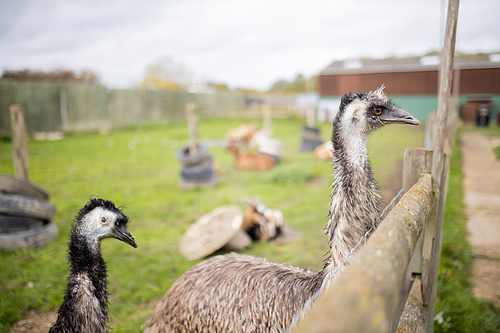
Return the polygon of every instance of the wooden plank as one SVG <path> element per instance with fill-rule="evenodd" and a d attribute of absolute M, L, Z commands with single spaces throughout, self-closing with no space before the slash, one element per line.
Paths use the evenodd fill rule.
<path fill-rule="evenodd" d="M 406 281 L 409 263 L 413 253 L 415 245 L 423 229 L 431 209 L 432 200 L 431 181 L 431 174 L 425 174 L 403 197 L 395 208 L 391 211 L 383 222 L 370 238 L 365 246 L 356 253 L 352 262 L 331 286 L 321 294 L 311 310 L 292 332 L 389 332 L 395 320 L 401 317 L 400 303 L 405 304 L 408 293 L 403 290 L 409 287 L 411 281 Z"/>
<path fill-rule="evenodd" d="M 402 183 L 403 193 L 406 193 L 419 179 L 422 173 L 430 173 L 432 169 L 432 158 L 433 154 L 432 150 L 425 149 L 421 148 L 413 148 L 405 150 L 403 172 L 402 176 L 403 178 Z"/>
<path fill-rule="evenodd" d="M 411 290 L 404 310 L 397 328 L 396 333 L 425 333 L 427 325 L 422 310 L 423 305 L 422 301 L 421 286 L 421 281 L 420 276 L 416 275 L 413 281 Z"/>
<path fill-rule="evenodd" d="M 430 173 L 432 169 L 432 157 L 433 153 L 432 150 L 417 148 L 412 148 L 405 151 L 404 159 L 402 188 L 404 193 L 412 186 L 416 183 L 423 173 Z M 421 274 L 422 270 L 422 249 L 426 233 L 424 232 L 417 243 L 415 251 L 410 264 L 410 272 Z M 424 229 L 424 230 L 428 230 L 428 222 Z M 431 229 L 433 233 L 435 229 Z M 433 236 L 432 232 L 431 236 Z"/>
<path fill-rule="evenodd" d="M 263 107 L 263 131 L 268 134 L 271 135 L 273 134 L 272 129 L 272 117 L 271 108 L 269 104 L 264 104 Z"/>
<path fill-rule="evenodd" d="M 439 190 L 439 197 L 436 211 L 436 215 L 432 254 L 430 260 L 424 260 L 422 280 L 423 286 L 422 295 L 423 293 L 424 311 L 427 324 L 427 332 L 433 332 L 434 320 L 435 304 L 437 292 L 437 281 L 440 257 L 443 218 L 444 212 L 444 199 L 446 194 L 443 179 L 443 174 L 446 174 L 445 169 L 445 156 L 444 152 L 447 132 L 447 123 L 451 93 L 451 88 L 453 69 L 453 64 L 458 16 L 459 0 L 449 0 L 448 6 L 444 45 L 441 54 L 441 60 L 439 90 L 438 105 L 436 124 L 434 131 L 432 174 L 432 185 Z"/>
<path fill-rule="evenodd" d="M 24 109 L 19 105 L 16 104 L 9 107 L 10 113 L 12 137 L 13 149 L 13 160 L 15 177 L 27 181 L 29 180 L 29 164 L 27 144 L 28 139 L 25 122 Z"/>

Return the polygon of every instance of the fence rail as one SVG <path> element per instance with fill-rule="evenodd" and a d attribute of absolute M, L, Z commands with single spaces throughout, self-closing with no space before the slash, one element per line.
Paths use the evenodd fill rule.
<path fill-rule="evenodd" d="M 359 250 L 351 264 L 332 286 L 323 293 L 304 320 L 300 322 L 293 332 L 390 332 L 396 329 L 413 282 L 411 261 L 419 239 L 433 210 L 434 198 L 431 182 L 431 177 L 430 173 L 424 173 L 417 183 L 404 195 L 396 206 L 388 215 L 383 222 L 364 247 Z"/>
<path fill-rule="evenodd" d="M 127 90 L 110 90 L 103 86 L 72 83 L 67 84 L 0 81 L 0 136 L 10 136 L 10 125 L 9 106 L 15 104 L 20 105 L 25 111 L 27 130 L 30 135 L 36 132 L 68 132 L 86 130 L 96 130 L 102 127 L 121 127 L 133 124 L 158 121 L 172 121 L 186 119 L 185 108 L 187 103 L 196 102 L 201 116 L 220 116 L 235 113 L 241 113 L 245 108 L 245 101 L 243 93 L 235 92 L 201 93 L 193 93 L 177 91 Z"/>

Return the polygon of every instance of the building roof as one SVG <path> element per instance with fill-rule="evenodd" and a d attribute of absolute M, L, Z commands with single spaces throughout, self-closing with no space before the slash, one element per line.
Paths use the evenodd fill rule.
<path fill-rule="evenodd" d="M 439 52 L 433 52 L 422 56 L 413 56 L 397 58 L 393 57 L 381 59 L 365 58 L 338 60 L 333 62 L 319 73 L 322 75 L 357 74 L 393 72 L 438 71 L 440 60 Z M 499 68 L 500 68 L 500 52 L 470 54 L 455 52 L 454 69 Z"/>

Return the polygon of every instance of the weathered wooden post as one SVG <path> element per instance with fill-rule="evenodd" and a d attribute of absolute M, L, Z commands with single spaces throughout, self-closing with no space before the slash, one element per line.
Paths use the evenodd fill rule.
<path fill-rule="evenodd" d="M 436 199 L 433 194 L 432 205 L 428 220 L 418 240 L 411 260 L 407 271 L 408 277 L 412 282 L 410 285 L 409 295 L 407 289 L 403 289 L 403 293 L 407 295 L 399 305 L 404 307 L 400 317 L 394 320 L 391 332 L 425 332 L 427 324 L 425 316 L 423 312 L 422 289 L 422 285 L 421 278 L 423 257 L 429 259 L 429 249 L 432 248 L 432 242 L 434 230 L 435 211 Z M 415 184 L 424 173 L 430 174 L 432 169 L 432 162 L 433 154 L 432 150 L 419 148 L 413 148 L 405 150 L 402 178 L 402 185 L 403 193 L 405 193 Z"/>
<path fill-rule="evenodd" d="M 323 142 L 320 137 L 320 132 L 319 128 L 315 127 L 315 107 L 308 107 L 306 110 L 306 124 L 303 128 L 302 136 L 301 151 L 312 151 L 318 146 L 322 144 Z"/>
<path fill-rule="evenodd" d="M 311 106 L 308 106 L 306 110 L 306 122 L 307 126 L 311 128 L 315 127 L 315 108 Z"/>
<path fill-rule="evenodd" d="M 444 150 L 446 140 L 447 120 L 449 106 L 450 102 L 453 65 L 459 4 L 459 0 L 449 0 L 444 45 L 441 54 L 440 78 L 438 106 L 436 125 L 434 132 L 432 172 L 432 179 L 433 187 L 439 191 L 439 195 L 436 213 L 432 252 L 429 260 L 424 259 L 422 267 L 423 271 L 422 276 L 423 289 L 422 292 L 424 307 L 424 312 L 427 323 L 427 332 L 433 332 L 436 295 L 437 295 L 437 282 L 441 248 L 442 227 L 443 223 L 446 180 L 447 174 Z"/>
<path fill-rule="evenodd" d="M 24 113 L 24 109 L 19 105 L 15 104 L 9 106 L 10 114 L 11 126 L 13 149 L 13 160 L 15 176 L 17 178 L 28 181 L 29 179 L 29 165 L 27 145 L 27 136 Z"/>
<path fill-rule="evenodd" d="M 263 129 L 268 135 L 272 135 L 272 120 L 271 107 L 268 105 L 270 104 L 264 104 L 263 109 Z"/>
<path fill-rule="evenodd" d="M 198 114 L 198 109 L 196 103 L 192 102 L 188 102 L 186 106 L 188 125 L 188 134 L 189 138 L 188 142 L 189 154 L 191 155 L 195 155 L 197 151 L 198 142 L 197 136 Z"/>

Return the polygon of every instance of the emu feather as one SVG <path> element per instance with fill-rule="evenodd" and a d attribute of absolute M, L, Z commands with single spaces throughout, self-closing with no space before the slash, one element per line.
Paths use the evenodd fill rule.
<path fill-rule="evenodd" d="M 344 95 L 333 125 L 332 141 L 334 149 L 334 179 L 329 213 L 330 217 L 325 229 L 331 251 L 323 270 L 316 271 L 270 262 L 264 259 L 232 253 L 213 257 L 193 267 L 178 279 L 161 300 L 145 327 L 145 333 L 178 332 L 284 332 L 296 314 L 342 262 L 364 234 L 373 224 L 378 214 L 378 204 L 380 197 L 369 165 L 366 143 L 370 133 L 386 124 L 395 123 L 420 124 L 414 117 L 393 105 L 382 87 L 373 92 Z"/>

